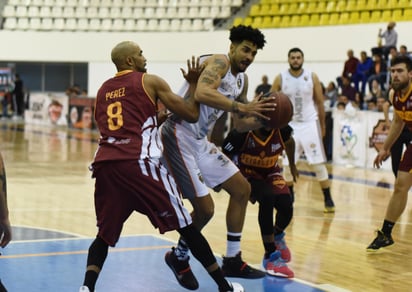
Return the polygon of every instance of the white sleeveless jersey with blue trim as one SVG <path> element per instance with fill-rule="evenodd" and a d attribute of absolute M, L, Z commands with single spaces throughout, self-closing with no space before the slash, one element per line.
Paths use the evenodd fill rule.
<path fill-rule="evenodd" d="M 294 114 L 291 122 L 305 122 L 318 120 L 318 114 L 313 97 L 314 95 L 314 86 L 312 78 L 312 72 L 308 70 L 304 70 L 300 76 L 296 77 L 290 74 L 289 69 L 281 73 L 282 82 L 281 91 L 289 97 L 292 102 L 294 109 Z"/>
<path fill-rule="evenodd" d="M 182 119 L 179 123 L 191 133 L 197 139 L 201 139 L 207 136 L 209 131 L 212 129 L 216 121 L 224 112 L 224 111 L 202 104 L 200 104 L 200 112 L 199 119 L 197 123 L 189 123 L 183 120 Z M 229 99 L 234 100 L 240 95 L 243 90 L 244 86 L 244 73 L 238 73 L 235 77 L 231 72 L 230 67 L 221 81 L 220 85 L 217 90 Z M 189 84 L 186 81 L 182 88 L 179 90 L 178 95 L 186 97 L 188 93 Z M 203 63 L 210 55 L 200 57 L 200 63 Z"/>

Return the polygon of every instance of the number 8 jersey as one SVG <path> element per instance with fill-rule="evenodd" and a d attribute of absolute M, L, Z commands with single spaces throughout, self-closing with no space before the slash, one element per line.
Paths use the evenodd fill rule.
<path fill-rule="evenodd" d="M 161 144 L 158 133 L 155 105 L 144 89 L 143 79 L 145 73 L 127 70 L 119 72 L 112 78 L 103 83 L 97 94 L 94 114 L 98 129 L 100 133 L 99 146 L 96 152 L 94 162 L 113 160 L 129 160 L 161 157 Z"/>

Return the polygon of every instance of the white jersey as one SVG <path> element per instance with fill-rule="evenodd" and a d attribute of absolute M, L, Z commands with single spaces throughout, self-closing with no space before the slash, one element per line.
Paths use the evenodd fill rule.
<path fill-rule="evenodd" d="M 190 123 L 183 120 L 179 120 L 179 123 L 185 128 L 197 139 L 201 139 L 207 136 L 208 132 L 212 129 L 216 121 L 224 112 L 224 111 L 202 104 L 200 104 L 200 111 L 199 120 L 195 123 Z M 244 73 L 238 73 L 235 77 L 231 72 L 230 67 L 221 81 L 220 85 L 217 90 L 229 99 L 234 100 L 240 95 L 243 90 L 244 86 Z M 186 81 L 182 88 L 179 90 L 178 95 L 187 97 L 189 85 Z M 203 63 L 210 55 L 201 57 L 200 62 Z M 174 117 L 173 120 L 177 121 Z"/>
<path fill-rule="evenodd" d="M 318 120 L 318 114 L 313 97 L 314 93 L 314 86 L 312 76 L 312 72 L 308 70 L 304 70 L 300 76 L 296 77 L 290 74 L 289 69 L 281 73 L 282 82 L 281 91 L 287 95 L 292 102 L 294 109 L 294 114 L 292 120 L 292 125 L 294 121 L 295 122 L 306 122 Z"/>

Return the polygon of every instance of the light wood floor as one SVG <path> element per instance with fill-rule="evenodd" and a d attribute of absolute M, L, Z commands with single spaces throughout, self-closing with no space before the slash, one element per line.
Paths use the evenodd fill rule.
<path fill-rule="evenodd" d="M 387 204 L 391 194 L 391 189 L 377 186 L 384 184 L 392 185 L 394 180 L 391 172 L 368 169 L 356 169 L 333 165 L 329 165 L 330 173 L 335 177 L 332 181 L 332 192 L 336 206 L 336 214 L 324 216 L 321 191 L 318 184 L 309 175 L 302 175 L 296 187 L 296 198 L 294 218 L 287 230 L 287 242 L 292 252 L 293 259 L 289 266 L 295 271 L 295 278 L 317 284 L 324 284 L 324 289 L 332 291 L 343 291 L 336 288 L 353 291 L 412 291 L 412 208 L 409 204 L 396 227 L 393 234 L 396 244 L 389 250 L 379 254 L 367 254 L 365 249 L 375 236 L 374 230 L 380 228 Z M 0 122 L 0 149 L 5 160 L 8 183 L 8 199 L 12 225 L 62 231 L 84 237 L 93 237 L 96 232 L 93 204 L 93 181 L 87 168 L 96 148 L 97 133 L 72 131 L 47 127 L 21 125 Z M 257 206 L 249 204 L 242 240 L 243 258 L 253 264 L 260 264 L 263 251 L 257 221 Z M 226 246 L 224 220 L 228 196 L 223 192 L 214 195 L 216 210 L 215 216 L 203 231 L 216 254 L 224 254 Z M 126 224 L 122 234 L 157 234 L 145 217 L 135 213 Z M 177 232 L 166 233 L 167 238 L 177 239 Z M 304 165 L 300 168 L 305 171 Z"/>

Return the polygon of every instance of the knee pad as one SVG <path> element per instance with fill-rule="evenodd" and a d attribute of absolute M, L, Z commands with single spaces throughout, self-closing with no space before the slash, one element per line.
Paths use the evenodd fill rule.
<path fill-rule="evenodd" d="M 315 164 L 310 166 L 315 173 L 316 177 L 318 181 L 324 181 L 328 179 L 328 172 L 326 167 L 325 164 Z"/>

